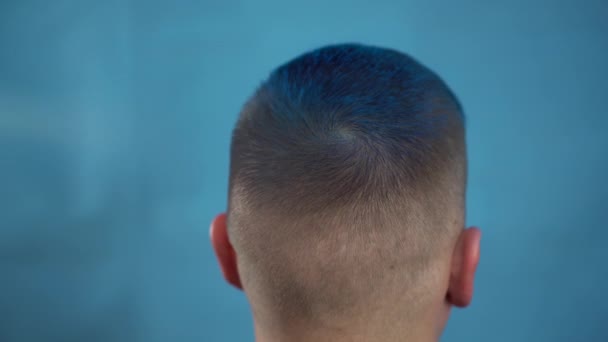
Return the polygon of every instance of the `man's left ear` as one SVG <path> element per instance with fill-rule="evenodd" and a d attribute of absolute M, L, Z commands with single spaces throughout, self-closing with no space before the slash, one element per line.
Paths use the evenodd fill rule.
<path fill-rule="evenodd" d="M 210 239 L 224 277 L 227 282 L 237 288 L 242 290 L 242 286 L 237 267 L 237 257 L 232 245 L 229 240 L 226 221 L 226 213 L 221 213 L 214 218 L 211 224 L 210 231 Z"/>

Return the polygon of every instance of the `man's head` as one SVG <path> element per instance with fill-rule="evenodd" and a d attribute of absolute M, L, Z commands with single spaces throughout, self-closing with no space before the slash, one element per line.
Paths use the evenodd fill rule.
<path fill-rule="evenodd" d="M 366 340 L 372 336 L 388 341 L 408 335 L 436 339 L 443 328 L 451 305 L 466 306 L 471 301 L 473 277 L 478 257 L 479 230 L 463 228 L 466 175 L 466 155 L 463 112 L 457 99 L 437 75 L 410 57 L 394 50 L 354 44 L 328 46 L 302 55 L 276 69 L 244 106 L 232 136 L 228 214 L 217 217 L 212 224 L 212 241 L 225 276 L 231 284 L 244 289 L 250 301 L 259 338 L 280 340 L 306 336 L 319 340 Z"/>

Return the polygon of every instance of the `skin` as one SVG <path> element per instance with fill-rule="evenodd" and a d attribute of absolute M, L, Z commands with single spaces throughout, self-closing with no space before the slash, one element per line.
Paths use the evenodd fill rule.
<path fill-rule="evenodd" d="M 367 335 L 355 330 L 362 325 L 353 321 L 353 330 L 336 332 L 324 331 L 319 327 L 300 327 L 296 329 L 281 327 L 275 327 L 275 332 L 263 327 L 254 319 L 256 342 L 297 341 L 380 341 L 401 340 L 423 342 L 438 341 L 444 329 L 452 307 L 465 308 L 472 302 L 475 274 L 479 259 L 481 231 L 476 227 L 471 227 L 462 230 L 454 246 L 450 260 L 445 260 L 445 286 L 433 295 L 437 298 L 424 316 L 417 318 L 417 322 L 403 322 L 411 324 L 395 325 L 393 331 L 388 331 L 386 327 L 378 327 L 377 331 L 372 327 L 365 327 L 364 331 L 375 331 Z M 242 284 L 237 265 L 238 256 L 229 239 L 225 213 L 221 213 L 214 218 L 211 224 L 210 231 L 211 242 L 224 277 L 227 282 L 238 289 L 243 290 Z M 250 303 L 253 307 L 257 303 Z M 381 336 L 378 331 L 383 331 Z"/>

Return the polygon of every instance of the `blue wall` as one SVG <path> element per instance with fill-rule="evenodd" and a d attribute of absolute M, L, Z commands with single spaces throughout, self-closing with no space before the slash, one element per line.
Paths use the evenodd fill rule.
<path fill-rule="evenodd" d="M 470 159 L 468 222 L 484 228 L 482 255 L 474 304 L 470 309 L 455 312 L 444 341 L 607 341 L 608 301 L 607 243 L 608 237 L 608 136 L 608 18 L 607 1 L 378 1 L 372 5 L 366 1 L 163 1 L 5 1 L 0 6 L 0 341 L 250 341 L 252 324 L 245 297 L 223 283 L 208 241 L 208 221 L 226 206 L 229 134 L 241 104 L 272 68 L 304 51 L 328 43 L 354 41 L 393 47 L 410 53 L 441 74 L 459 96 L 467 112 Z"/>

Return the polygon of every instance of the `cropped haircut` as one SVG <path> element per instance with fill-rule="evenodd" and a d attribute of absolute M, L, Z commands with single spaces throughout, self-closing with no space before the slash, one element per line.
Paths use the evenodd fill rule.
<path fill-rule="evenodd" d="M 253 302 L 254 314 L 282 319 L 295 318 L 312 320 L 345 316 L 370 309 L 370 303 L 399 292 L 413 303 L 424 303 L 424 283 L 434 280 L 431 268 L 434 256 L 445 251 L 464 222 L 464 200 L 466 177 L 466 160 L 463 111 L 455 95 L 436 74 L 409 56 L 395 50 L 358 44 L 342 44 L 327 46 L 301 55 L 274 70 L 245 104 L 233 132 L 231 148 L 228 224 L 229 234 L 238 256 L 238 264 L 245 289 Z"/>

